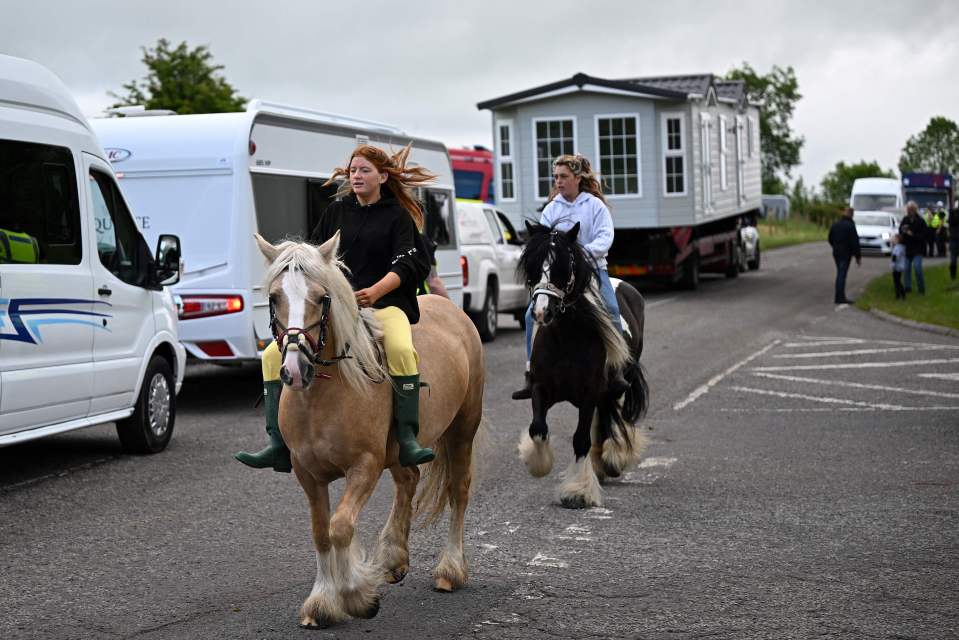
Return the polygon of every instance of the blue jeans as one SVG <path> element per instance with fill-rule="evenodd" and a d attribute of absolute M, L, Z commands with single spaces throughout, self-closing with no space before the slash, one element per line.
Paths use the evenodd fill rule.
<path fill-rule="evenodd" d="M 616 297 L 606 269 L 599 269 L 597 273 L 600 285 L 600 295 L 610 315 L 614 325 L 621 333 L 623 330 L 620 311 Z M 532 315 L 533 304 L 530 302 L 525 315 L 526 350 L 528 362 L 531 358 L 533 331 L 533 327 L 534 323 Z"/>
<path fill-rule="evenodd" d="M 904 288 L 907 292 L 911 291 L 911 279 L 913 268 L 915 271 L 917 289 L 920 294 L 925 294 L 924 279 L 922 265 L 922 254 L 917 254 L 911 258 L 907 258 L 907 266 L 904 275 Z"/>
<path fill-rule="evenodd" d="M 837 269 L 835 284 L 834 303 L 839 304 L 846 301 L 845 291 L 845 287 L 847 276 L 851 261 L 851 257 L 838 256 L 834 255 L 834 259 Z"/>

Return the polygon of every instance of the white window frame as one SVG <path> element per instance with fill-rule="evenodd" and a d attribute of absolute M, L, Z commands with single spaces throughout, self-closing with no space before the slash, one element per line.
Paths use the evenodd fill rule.
<path fill-rule="evenodd" d="M 663 198 L 688 197 L 688 162 L 686 155 L 687 141 L 686 137 L 685 112 L 663 112 L 661 116 L 662 186 Z M 681 157 L 683 161 L 683 191 L 670 193 L 667 190 L 667 172 L 666 159 L 670 157 Z M 677 150 L 668 150 L 668 127 L 667 122 L 671 119 L 678 119 L 680 123 L 680 136 L 681 148 Z"/>
<path fill-rule="evenodd" d="M 744 174 L 746 161 L 744 155 L 744 118 L 737 114 L 735 118 L 736 134 L 736 153 L 738 198 L 740 204 L 744 203 L 746 199 L 745 190 L 745 178 Z"/>
<path fill-rule="evenodd" d="M 578 148 L 577 141 L 578 137 L 576 116 L 570 115 L 559 115 L 555 116 L 534 118 L 531 119 L 531 126 L 533 178 L 533 189 L 534 201 L 541 202 L 545 202 L 549 196 L 543 197 L 539 196 L 538 187 L 540 179 L 538 172 L 537 141 L 536 130 L 536 125 L 541 122 L 568 121 L 572 121 L 573 126 L 572 128 L 573 154 L 578 153 Z M 549 177 L 552 184 L 552 174 Z"/>
<path fill-rule="evenodd" d="M 610 114 L 594 114 L 594 126 L 595 158 L 594 172 L 602 177 L 601 171 L 602 167 L 600 147 L 599 122 L 602 119 L 622 118 L 620 119 L 631 118 L 635 121 L 636 152 L 635 154 L 636 164 L 637 191 L 633 193 L 617 194 L 603 194 L 608 199 L 637 199 L 643 197 L 641 155 L 641 134 L 639 113 L 612 113 Z"/>
<path fill-rule="evenodd" d="M 498 201 L 503 202 L 513 202 L 517 201 L 518 185 L 517 174 L 514 161 L 514 154 L 511 152 L 516 148 L 516 143 L 514 123 L 512 119 L 496 120 L 496 163 L 495 171 L 497 178 L 497 187 L 496 196 Z M 509 164 L 512 168 L 512 179 L 513 197 L 509 198 L 504 197 L 502 166 L 504 164 Z M 501 127 L 506 127 L 508 132 L 509 140 L 509 155 L 505 156 L 501 155 L 502 148 L 501 143 Z"/>
<path fill-rule="evenodd" d="M 720 190 L 725 192 L 728 188 L 728 134 L 727 130 L 728 120 L 726 116 L 720 114 L 719 121 L 720 182 Z"/>
<path fill-rule="evenodd" d="M 752 157 L 759 154 L 760 150 L 759 137 L 759 121 L 755 118 L 749 118 L 752 130 L 752 135 L 750 145 L 750 157 Z"/>
<path fill-rule="evenodd" d="M 711 113 L 705 112 L 700 112 L 701 156 L 702 195 L 703 210 L 710 213 L 713 209 L 712 165 L 711 142 L 712 118 Z"/>

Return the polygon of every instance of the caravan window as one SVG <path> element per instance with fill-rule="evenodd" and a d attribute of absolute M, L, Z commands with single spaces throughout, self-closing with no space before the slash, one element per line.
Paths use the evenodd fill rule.
<path fill-rule="evenodd" d="M 308 224 L 307 189 L 307 179 L 299 177 L 264 174 L 253 174 L 252 179 L 258 231 L 268 242 L 275 243 L 287 239 L 307 240 L 311 230 Z"/>
<path fill-rule="evenodd" d="M 452 194 L 446 190 L 427 188 L 421 188 L 416 190 L 415 194 L 418 200 L 422 203 L 424 208 L 425 226 L 426 235 L 437 245 L 437 249 L 454 249 L 456 245 L 455 228 L 452 211 Z"/>
<path fill-rule="evenodd" d="M 82 256 L 78 191 L 73 155 L 68 148 L 0 139 L 0 262 L 38 262 L 48 264 L 79 264 Z"/>

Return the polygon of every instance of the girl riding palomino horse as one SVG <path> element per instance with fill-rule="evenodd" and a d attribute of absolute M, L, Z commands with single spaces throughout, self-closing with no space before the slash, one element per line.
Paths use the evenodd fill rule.
<path fill-rule="evenodd" d="M 410 187 L 428 183 L 436 177 L 421 167 L 406 167 L 410 146 L 391 159 L 382 149 L 363 144 L 354 151 L 347 168 L 337 168 L 324 186 L 332 184 L 339 178 L 347 178 L 337 195 L 345 198 L 329 205 L 311 236 L 311 243 L 318 245 L 340 233 L 340 257 L 355 290 L 356 303 L 361 307 L 371 307 L 383 330 L 383 341 L 390 375 L 394 384 L 394 433 L 400 445 L 400 461 L 403 466 L 415 466 L 433 460 L 434 452 L 417 444 L 419 391 L 418 355 L 413 347 L 410 325 L 419 321 L 416 289 L 429 274 L 430 266 L 417 230 L 423 227 L 423 214 L 408 191 Z M 272 468 L 276 471 L 291 472 L 290 455 L 278 428 L 279 397 L 282 388 L 281 353 L 275 340 L 263 353 L 262 363 L 268 446 L 256 453 L 237 452 L 236 459 L 252 468 Z"/>
<path fill-rule="evenodd" d="M 599 281 L 600 295 L 614 325 L 619 331 L 623 331 L 620 310 L 607 270 L 606 256 L 613 242 L 614 232 L 611 214 L 598 181 L 587 158 L 579 154 L 559 156 L 553 163 L 553 176 L 555 183 L 540 217 L 540 224 L 561 231 L 569 231 L 574 225 L 579 224 L 578 241 L 595 260 L 595 270 Z M 532 300 L 525 315 L 526 349 L 527 360 L 524 387 L 514 392 L 511 397 L 515 400 L 531 398 L 530 369 L 534 327 L 533 316 L 533 304 Z M 620 370 L 610 372 L 609 389 L 616 397 L 629 387 Z"/>

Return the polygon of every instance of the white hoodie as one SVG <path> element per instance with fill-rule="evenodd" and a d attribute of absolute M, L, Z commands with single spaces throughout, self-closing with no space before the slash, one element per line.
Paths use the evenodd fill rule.
<path fill-rule="evenodd" d="M 544 208 L 540 220 L 540 224 L 554 227 L 562 231 L 567 231 L 579 222 L 578 242 L 595 258 L 600 269 L 606 269 L 607 265 L 606 256 L 613 241 L 614 233 L 612 218 L 608 208 L 600 199 L 587 192 L 581 192 L 573 202 L 567 201 L 562 195 L 558 195 Z"/>

